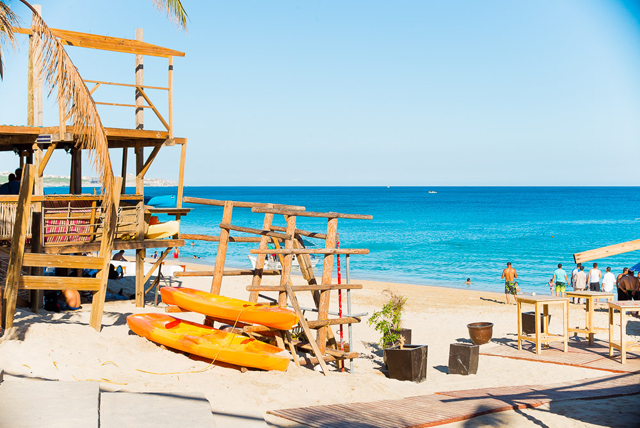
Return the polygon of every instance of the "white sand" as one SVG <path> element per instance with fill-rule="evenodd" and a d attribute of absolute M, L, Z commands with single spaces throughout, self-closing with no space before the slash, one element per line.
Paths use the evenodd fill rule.
<path fill-rule="evenodd" d="M 388 379 L 381 371 L 382 354 L 377 345 L 379 335 L 364 322 L 353 327 L 354 347 L 363 356 L 355 361 L 355 374 L 333 371 L 327 377 L 307 367 L 298 368 L 292 363 L 286 373 L 255 371 L 240 374 L 239 370 L 214 366 L 197 373 L 189 372 L 207 368 L 207 364 L 161 348 L 129 331 L 125 321 L 128 314 L 146 312 L 164 312 L 163 305 L 158 308 L 148 305 L 145 309 L 136 308 L 132 301 L 106 302 L 102 333 L 97 333 L 88 326 L 90 305 L 84 305 L 80 312 L 55 314 L 44 311 L 37 316 L 24 309 L 17 312 L 15 327 L 0 339 L 0 367 L 7 377 L 61 380 L 102 380 L 102 390 L 186 392 L 203 392 L 209 400 L 215 413 L 263 418 L 276 425 L 291 425 L 287 421 L 264 414 L 267 410 L 303 406 L 399 398 L 448 390 L 514 385 L 554 383 L 603 376 L 608 372 L 588 369 L 486 356 L 481 356 L 478 374 L 474 376 L 447 375 L 449 344 L 468 337 L 466 324 L 478 321 L 494 322 L 494 339 L 514 339 L 517 319 L 515 305 L 504 305 L 504 294 L 422 286 L 380 283 L 353 279 L 352 283 L 364 283 L 364 290 L 353 290 L 353 313 L 372 312 L 380 307 L 386 298 L 381 292 L 389 286 L 409 297 L 404 325 L 412 330 L 414 344 L 429 344 L 427 381 L 419 384 Z M 587 420 L 597 424 L 612 406 L 606 400 L 592 401 L 585 405 L 555 404 L 537 409 L 486 416 L 475 421 L 486 425 L 537 426 L 536 420 L 550 426 L 587 426 Z M 249 295 L 245 288 L 250 280 L 246 277 L 225 277 L 221 294 L 246 299 Z M 199 278 L 169 278 L 172 284 L 209 290 L 211 277 Z M 115 293 L 121 288 L 133 293 L 133 277 L 109 283 Z M 572 306 L 571 325 L 583 322 L 583 313 Z M 301 305 L 311 307 L 312 303 L 309 293 L 300 293 Z M 185 313 L 177 315 L 189 320 L 202 322 L 202 315 Z M 606 312 L 597 312 L 596 325 L 606 326 Z M 637 322 L 631 322 L 630 327 L 637 340 L 640 336 Z M 637 409 L 638 397 L 626 397 L 627 403 Z M 333 293 L 332 311 L 337 309 L 337 293 Z M 551 332 L 557 331 L 561 323 L 552 321 Z M 279 278 L 267 277 L 265 283 L 275 284 Z M 558 321 L 561 315 L 552 309 L 552 316 Z M 146 301 L 154 301 L 151 292 Z M 302 283 L 301 278 L 294 278 L 296 283 Z M 343 296 L 346 313 L 346 292 Z M 459 423 L 450 426 L 470 426 Z M 347 340 L 346 325 L 343 333 Z M 598 338 L 607 339 L 605 333 Z"/>

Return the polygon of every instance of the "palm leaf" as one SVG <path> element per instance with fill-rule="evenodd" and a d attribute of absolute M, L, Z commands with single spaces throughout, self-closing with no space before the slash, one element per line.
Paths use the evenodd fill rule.
<path fill-rule="evenodd" d="M 186 12 L 182 5 L 181 0 L 152 0 L 154 4 L 161 12 L 166 13 L 167 17 L 187 32 L 187 23 L 188 17 Z"/>
<path fill-rule="evenodd" d="M 73 123 L 76 142 L 76 147 L 89 150 L 89 156 L 94 167 L 100 175 L 105 209 L 112 204 L 112 194 L 114 183 L 114 177 L 109 154 L 107 137 L 95 104 L 85 83 L 59 40 L 51 31 L 39 14 L 26 1 L 20 0 L 31 9 L 33 14 L 32 27 L 34 45 L 35 63 L 42 65 L 34 68 L 43 70 L 51 94 L 57 86 L 57 99 L 62 101 L 65 117 Z"/>
<path fill-rule="evenodd" d="M 3 79 L 3 56 L 2 45 L 6 43 L 10 44 L 15 50 L 16 44 L 13 28 L 19 24 L 19 21 L 17 17 L 12 11 L 10 7 L 4 1 L 0 0 L 0 79 Z"/>

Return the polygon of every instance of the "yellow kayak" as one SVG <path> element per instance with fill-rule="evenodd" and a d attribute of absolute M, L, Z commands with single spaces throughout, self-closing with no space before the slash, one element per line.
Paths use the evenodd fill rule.
<path fill-rule="evenodd" d="M 216 295 L 195 289 L 187 288 L 161 287 L 161 293 L 163 302 L 169 305 L 176 305 L 183 309 L 231 321 L 262 325 L 282 330 L 290 330 L 300 319 L 295 312 L 286 308 L 267 306 L 222 296 Z"/>
<path fill-rule="evenodd" d="M 180 222 L 175 220 L 162 223 L 155 224 L 153 225 L 149 225 L 147 232 L 145 235 L 145 239 L 161 239 L 169 237 L 179 233 Z"/>
<path fill-rule="evenodd" d="M 127 317 L 128 326 L 133 332 L 154 342 L 168 347 L 213 360 L 245 367 L 257 368 L 267 370 L 275 370 L 286 371 L 290 360 L 290 354 L 285 350 L 254 339 L 222 331 L 209 327 L 186 321 L 163 314 L 150 313 L 133 315 Z"/>

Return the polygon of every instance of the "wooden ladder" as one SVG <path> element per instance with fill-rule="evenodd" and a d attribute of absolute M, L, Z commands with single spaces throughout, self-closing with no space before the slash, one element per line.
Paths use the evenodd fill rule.
<path fill-rule="evenodd" d="M 93 291 L 93 295 L 90 326 L 100 332 L 106 294 L 111 253 L 116 225 L 121 183 L 121 177 L 116 178 L 113 188 L 117 190 L 113 192 L 113 203 L 105 214 L 104 223 L 104 230 L 98 257 L 90 257 L 65 255 L 24 253 L 29 210 L 34 182 L 34 166 L 25 164 L 19 195 L 7 274 L 5 291 L 2 308 L 4 313 L 2 317 L 3 327 L 11 329 L 14 320 L 18 290 L 57 290 L 68 289 L 82 291 Z M 22 275 L 22 266 L 41 268 L 48 267 L 78 269 L 94 269 L 98 271 L 96 278 L 72 277 L 57 277 L 37 275 Z"/>

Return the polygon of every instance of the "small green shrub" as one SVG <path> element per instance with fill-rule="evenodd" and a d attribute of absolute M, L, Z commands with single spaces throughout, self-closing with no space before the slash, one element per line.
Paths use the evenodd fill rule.
<path fill-rule="evenodd" d="M 369 326 L 373 325 L 375 330 L 382 334 L 379 344 L 382 349 L 397 342 L 401 336 L 393 331 L 400 330 L 402 323 L 402 312 L 407 301 L 408 297 L 398 294 L 391 289 L 387 289 L 382 292 L 389 295 L 389 300 L 385 303 L 380 311 L 374 312 L 368 321 Z"/>

